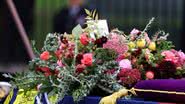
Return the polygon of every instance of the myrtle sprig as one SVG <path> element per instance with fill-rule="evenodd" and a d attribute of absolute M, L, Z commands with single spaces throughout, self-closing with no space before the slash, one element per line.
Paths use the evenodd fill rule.
<path fill-rule="evenodd" d="M 98 20 L 98 14 L 96 10 L 97 9 L 90 11 L 86 9 L 85 10 L 85 11 L 87 15 L 88 16 L 84 19 L 89 20 Z"/>

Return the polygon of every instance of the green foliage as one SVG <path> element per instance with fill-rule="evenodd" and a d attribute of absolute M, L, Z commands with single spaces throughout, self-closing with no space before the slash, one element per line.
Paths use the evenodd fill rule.
<path fill-rule="evenodd" d="M 44 45 L 43 50 L 46 51 L 54 51 L 55 52 L 59 46 L 58 41 L 58 34 L 48 34 L 44 43 Z"/>
<path fill-rule="evenodd" d="M 29 70 L 27 72 L 17 73 L 13 76 L 7 74 L 6 76 L 12 79 L 11 83 L 26 91 L 33 90 L 40 84 L 39 92 L 45 92 L 49 93 L 49 96 L 53 96 L 57 95 L 59 99 L 63 98 L 66 95 L 71 95 L 75 101 L 79 101 L 89 94 L 94 88 L 100 88 L 106 92 L 111 93 L 118 90 L 123 87 L 120 83 L 124 84 L 125 79 L 124 77 L 129 77 L 130 82 L 137 82 L 141 78 L 145 80 L 146 68 L 156 67 L 156 64 L 163 60 L 163 56 L 161 54 L 162 51 L 171 49 L 173 46 L 171 42 L 166 40 L 167 34 L 160 32 L 151 40 L 155 43 L 150 47 L 148 40 L 150 41 L 149 37 L 145 36 L 146 31 L 147 31 L 154 19 L 154 18 L 151 19 L 143 31 L 135 30 L 136 34 L 130 34 L 130 36 L 126 36 L 122 31 L 117 30 L 113 30 L 109 36 L 103 34 L 102 29 L 98 29 L 98 15 L 95 10 L 93 11 L 85 10 L 88 15 L 86 19 L 87 19 L 87 26 L 84 30 L 79 24 L 72 30 L 72 35 L 66 34 L 61 35 L 59 34 L 48 34 L 45 41 L 41 53 L 34 47 L 35 43 L 33 41 L 33 46 L 34 50 L 39 56 L 30 61 L 29 66 Z M 133 49 L 128 49 L 128 42 L 133 42 Z M 121 66 L 128 67 L 128 73 L 122 71 L 125 69 Z M 107 46 L 107 50 L 102 44 L 106 44 L 106 42 L 111 42 Z M 119 74 L 123 74 L 123 77 L 124 78 L 120 78 Z M 162 34 L 162 36 L 158 38 L 158 34 Z M 183 73 L 185 72 L 177 72 L 176 74 Z M 133 70 L 139 72 L 129 72 Z M 97 39 L 102 39 L 101 42 L 99 41 Z M 137 81 L 132 81 L 132 79 L 137 80 Z M 137 41 L 141 39 L 144 41 Z M 99 42 L 102 43 L 98 46 Z M 142 33 L 139 35 L 137 34 Z"/>
<path fill-rule="evenodd" d="M 104 61 L 108 61 L 115 60 L 115 59 L 117 56 L 117 55 L 115 51 L 110 49 L 99 48 L 97 49 L 96 49 L 94 58 L 95 56 L 96 60 L 100 60 L 104 62 Z M 105 58 L 105 56 L 106 56 L 106 57 Z"/>
<path fill-rule="evenodd" d="M 88 20 L 98 20 L 98 15 L 96 10 L 88 11 L 90 10 L 85 9 L 85 11 L 88 16 L 85 18 Z"/>
<path fill-rule="evenodd" d="M 174 48 L 174 46 L 172 42 L 170 41 L 162 40 L 158 42 L 157 45 L 157 51 L 161 52 L 163 50 L 169 50 L 173 48 Z"/>
<path fill-rule="evenodd" d="M 36 74 L 34 72 L 30 71 L 27 72 L 17 73 L 16 72 L 13 76 L 9 74 L 4 75 L 7 77 L 11 78 L 13 80 L 10 82 L 12 85 L 16 85 L 19 89 L 24 89 L 26 91 L 34 90 L 32 89 L 37 87 L 36 86 L 45 81 L 46 79 L 44 75 L 40 73 Z"/>

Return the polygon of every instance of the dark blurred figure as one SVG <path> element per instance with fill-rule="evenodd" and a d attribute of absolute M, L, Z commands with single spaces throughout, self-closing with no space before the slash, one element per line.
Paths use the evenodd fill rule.
<path fill-rule="evenodd" d="M 29 57 L 27 53 L 21 38 L 19 34 L 16 26 L 8 7 L 7 8 L 6 0 L 0 0 L 0 64 L 7 64 L 9 65 L 11 63 L 27 63 L 29 59 Z M 21 19 L 26 30 L 26 32 L 30 33 L 32 31 L 33 25 L 33 12 L 34 0 L 13 0 L 13 2 L 14 2 Z"/>
<path fill-rule="evenodd" d="M 71 33 L 72 29 L 78 24 L 81 24 L 83 27 L 84 22 L 85 24 L 85 20 L 86 14 L 84 9 L 86 9 L 84 8 L 89 9 L 85 6 L 84 5 L 84 0 L 68 0 L 68 7 L 63 8 L 59 13 L 59 14 L 56 15 L 54 19 L 54 32 L 61 33 L 68 32 L 66 33 Z"/>
<path fill-rule="evenodd" d="M 185 44 L 184 46 L 185 40 L 185 1 L 183 1 L 183 32 L 181 40 L 181 47 L 183 52 L 185 52 Z"/>

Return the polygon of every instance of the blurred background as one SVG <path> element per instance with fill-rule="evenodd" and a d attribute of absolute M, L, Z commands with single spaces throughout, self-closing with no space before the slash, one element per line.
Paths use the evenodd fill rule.
<path fill-rule="evenodd" d="M 45 36 L 49 33 L 58 32 L 62 32 L 63 30 L 60 31 L 60 27 L 61 29 L 68 28 L 68 32 L 74 24 L 78 23 L 83 24 L 84 11 L 80 11 L 84 8 L 93 9 L 97 9 L 99 13 L 101 19 L 108 19 L 110 29 L 117 28 L 124 31 L 125 33 L 129 33 L 133 28 L 143 30 L 145 26 L 152 17 L 156 18 L 154 23 L 149 31 L 148 31 L 150 36 L 159 30 L 163 30 L 170 33 L 169 40 L 173 41 L 176 46 L 176 49 L 180 50 L 185 51 L 185 44 L 184 46 L 185 36 L 185 1 L 183 0 L 13 0 L 16 6 L 24 26 L 28 34 L 29 40 L 36 40 L 36 46 L 39 50 L 42 47 Z M 27 64 L 30 59 L 28 55 L 25 50 L 25 48 L 21 39 L 9 10 L 7 7 L 6 0 L 0 0 L 0 72 L 10 72 L 28 68 L 27 67 Z M 65 21 L 71 21 L 68 19 L 74 19 L 74 23 L 68 23 Z M 81 6 L 81 8 L 79 6 L 78 8 L 77 4 Z M 68 26 L 64 26 L 68 24 Z"/>

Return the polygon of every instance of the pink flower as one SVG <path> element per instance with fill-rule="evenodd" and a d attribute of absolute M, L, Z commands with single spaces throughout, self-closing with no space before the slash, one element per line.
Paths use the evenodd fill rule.
<path fill-rule="evenodd" d="M 175 55 L 178 61 L 176 64 L 177 67 L 182 67 L 185 63 L 185 54 L 181 51 L 172 50 L 172 51 Z"/>
<path fill-rule="evenodd" d="M 61 43 L 59 49 L 62 50 L 63 50 L 67 48 L 67 45 L 63 43 Z"/>
<path fill-rule="evenodd" d="M 134 28 L 130 33 L 130 34 L 135 35 L 139 34 L 141 32 L 139 30 Z"/>
<path fill-rule="evenodd" d="M 185 60 L 185 55 L 182 51 L 178 51 L 177 54 L 180 59 L 180 61 L 184 62 Z"/>
<path fill-rule="evenodd" d="M 55 54 L 58 59 L 60 59 L 62 56 L 62 51 L 61 50 L 57 50 L 56 52 L 55 50 Z"/>
<path fill-rule="evenodd" d="M 61 60 L 58 60 L 57 62 L 58 66 L 63 67 L 64 67 L 64 65 Z"/>
<path fill-rule="evenodd" d="M 48 60 L 50 57 L 50 53 L 48 51 L 44 51 L 40 56 L 40 59 L 43 60 Z"/>
<path fill-rule="evenodd" d="M 124 59 L 119 62 L 119 67 L 123 68 L 124 69 L 132 69 L 131 61 L 127 59 Z"/>
<path fill-rule="evenodd" d="M 74 53 L 70 51 L 68 51 L 64 54 L 65 58 L 73 58 L 74 57 Z"/>
<path fill-rule="evenodd" d="M 149 60 L 150 54 L 151 54 L 149 49 L 146 49 L 145 52 L 145 56 L 146 60 Z"/>
<path fill-rule="evenodd" d="M 154 77 L 154 73 L 152 71 L 148 71 L 147 73 L 146 71 L 146 78 L 149 79 L 153 79 Z"/>
<path fill-rule="evenodd" d="M 125 41 L 125 38 L 124 37 L 114 33 L 113 35 L 113 33 L 109 35 L 111 35 L 111 38 L 107 40 L 107 42 L 103 44 L 103 48 L 110 49 L 111 49 L 118 53 L 118 54 L 122 54 L 128 51 L 128 46 Z"/>
<path fill-rule="evenodd" d="M 177 63 L 178 59 L 172 51 L 168 50 L 166 51 L 164 51 L 160 54 L 164 56 L 165 56 L 165 61 L 171 61 L 175 63 Z"/>
<path fill-rule="evenodd" d="M 42 85 L 43 84 L 38 84 L 36 88 L 37 90 L 38 91 L 39 91 Z"/>
<path fill-rule="evenodd" d="M 93 57 L 92 53 L 87 53 L 83 55 L 83 60 L 82 58 L 81 63 L 87 66 L 91 66 L 93 61 Z"/>
<path fill-rule="evenodd" d="M 89 38 L 87 37 L 87 33 L 84 33 L 80 35 L 80 42 L 84 45 L 88 45 L 89 41 Z"/>
<path fill-rule="evenodd" d="M 149 38 L 147 33 L 144 33 L 144 37 L 148 45 L 151 41 L 150 38 Z"/>
<path fill-rule="evenodd" d="M 118 62 L 125 58 L 126 57 L 122 54 L 118 55 L 118 57 L 116 59 L 117 63 Z"/>

